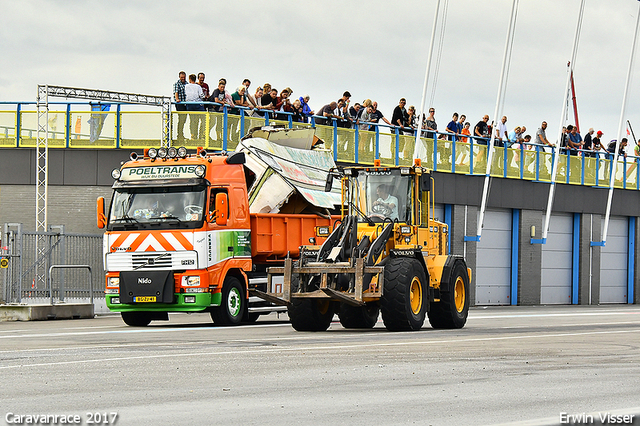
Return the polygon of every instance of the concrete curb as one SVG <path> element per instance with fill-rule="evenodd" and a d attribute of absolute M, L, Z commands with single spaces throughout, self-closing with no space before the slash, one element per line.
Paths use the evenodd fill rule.
<path fill-rule="evenodd" d="M 17 304 L 13 305 L 0 305 L 0 321 L 29 321 L 59 319 L 85 319 L 94 317 L 94 308 L 93 304 L 69 304 L 47 305 L 22 305 Z"/>

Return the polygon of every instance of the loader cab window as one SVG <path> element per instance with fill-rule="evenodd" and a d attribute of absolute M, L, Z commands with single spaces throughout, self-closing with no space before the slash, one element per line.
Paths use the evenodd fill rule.
<path fill-rule="evenodd" d="M 411 206 L 410 202 L 411 198 L 412 185 L 411 176 L 407 175 L 401 175 L 399 170 L 389 170 L 387 171 L 369 171 L 361 172 L 357 178 L 362 194 L 360 198 L 360 202 L 361 210 L 365 212 L 369 218 L 376 222 L 381 222 L 389 219 L 405 223 L 411 223 Z"/>

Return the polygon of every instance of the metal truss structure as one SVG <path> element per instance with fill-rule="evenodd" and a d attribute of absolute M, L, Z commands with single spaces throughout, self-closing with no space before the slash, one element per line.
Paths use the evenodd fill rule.
<path fill-rule="evenodd" d="M 134 104 L 153 106 L 158 106 L 162 108 L 162 145 L 169 148 L 171 141 L 171 97 L 135 94 L 92 89 L 45 85 L 38 85 L 37 98 L 37 117 L 38 121 L 37 130 L 36 159 L 36 196 L 35 203 L 36 215 L 35 220 L 36 232 L 47 232 L 48 161 L 48 142 L 49 138 L 48 125 L 49 97 L 59 97 Z M 46 242 L 36 240 L 36 259 L 41 259 L 45 254 Z M 46 271 L 37 268 L 36 279 L 39 285 L 46 283 Z"/>

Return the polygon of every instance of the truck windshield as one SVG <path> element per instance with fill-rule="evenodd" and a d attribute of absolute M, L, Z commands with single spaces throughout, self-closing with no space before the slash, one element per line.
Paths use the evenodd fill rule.
<path fill-rule="evenodd" d="M 411 223 L 411 206 L 408 202 L 411 198 L 411 176 L 407 175 L 401 175 L 399 170 L 381 170 L 377 171 L 360 171 L 357 180 L 357 187 L 356 192 L 357 204 L 361 211 L 365 212 L 368 217 L 374 221 L 382 221 L 386 219 L 396 220 L 407 223 Z M 360 220 L 367 220 L 363 218 Z"/>
<path fill-rule="evenodd" d="M 195 186 L 191 187 L 164 187 L 142 188 L 119 188 L 115 190 L 111 206 L 108 226 L 108 230 L 129 229 L 159 229 L 186 228 L 196 228 L 201 227 L 204 219 L 205 191 L 205 186 Z"/>

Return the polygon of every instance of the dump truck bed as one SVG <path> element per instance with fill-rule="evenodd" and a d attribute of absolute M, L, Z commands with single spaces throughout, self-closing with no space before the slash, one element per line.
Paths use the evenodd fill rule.
<path fill-rule="evenodd" d="M 335 216 L 331 218 L 305 214 L 266 214 L 256 213 L 250 215 L 251 225 L 251 242 L 253 262 L 257 264 L 280 262 L 288 255 L 293 258 L 298 258 L 301 245 L 309 245 L 309 238 L 315 235 L 315 227 L 322 226 L 331 226 L 340 216 Z M 320 244 L 321 240 L 316 241 Z"/>

